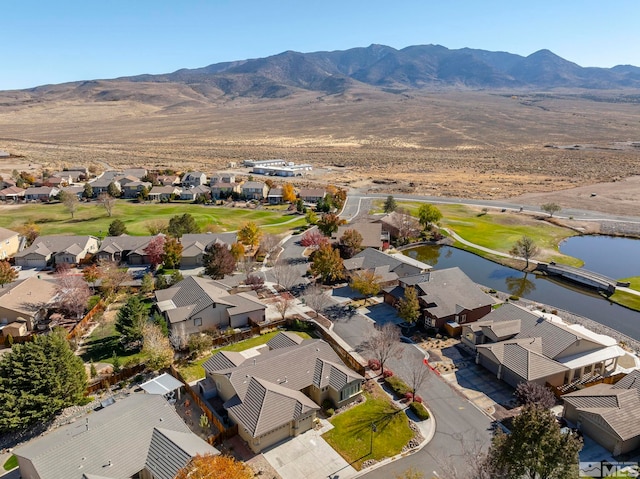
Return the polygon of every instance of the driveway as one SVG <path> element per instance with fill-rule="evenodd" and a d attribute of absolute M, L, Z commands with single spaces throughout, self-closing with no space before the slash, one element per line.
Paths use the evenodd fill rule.
<path fill-rule="evenodd" d="M 287 440 L 263 452 L 264 457 L 283 479 L 343 479 L 353 477 L 357 471 L 345 461 L 320 435 L 334 427 L 326 421 L 322 421 L 323 427 L 319 430 L 310 430 L 301 435 Z"/>

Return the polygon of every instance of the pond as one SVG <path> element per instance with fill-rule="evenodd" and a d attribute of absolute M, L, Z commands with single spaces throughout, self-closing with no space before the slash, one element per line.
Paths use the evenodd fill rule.
<path fill-rule="evenodd" d="M 620 237 L 586 235 L 584 236 L 576 236 L 569 238 L 560 244 L 560 251 L 567 255 L 582 259 L 585 263 L 583 268 L 617 279 L 640 275 L 640 240 Z"/>
<path fill-rule="evenodd" d="M 424 262 L 438 269 L 443 269 L 458 266 L 475 282 L 488 287 L 572 312 L 606 325 L 640 341 L 640 313 L 628 309 L 611 302 L 594 292 L 530 273 L 527 274 L 492 262 L 474 254 L 447 246 L 423 246 L 404 251 L 409 256 Z"/>

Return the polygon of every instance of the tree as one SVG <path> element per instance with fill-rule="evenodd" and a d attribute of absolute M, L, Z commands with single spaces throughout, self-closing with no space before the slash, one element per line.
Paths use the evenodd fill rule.
<path fill-rule="evenodd" d="M 148 294 L 154 291 L 155 287 L 155 282 L 153 274 L 150 272 L 146 272 L 143 276 L 141 280 L 141 284 L 140 289 L 141 293 Z"/>
<path fill-rule="evenodd" d="M 514 393 L 514 395 L 519 405 L 536 405 L 548 410 L 556 404 L 556 399 L 551 389 L 543 385 L 532 382 L 523 382 L 518 384 Z"/>
<path fill-rule="evenodd" d="M 320 276 L 322 282 L 335 281 L 344 278 L 344 266 L 338 250 L 333 248 L 328 244 L 327 244 L 319 247 L 319 248 L 313 255 L 313 262 L 310 267 L 311 273 L 315 276 Z"/>
<path fill-rule="evenodd" d="M 97 201 L 99 206 L 104 208 L 106 210 L 108 217 L 111 217 L 116 203 L 116 198 L 113 196 L 106 192 L 103 192 L 98 195 Z"/>
<path fill-rule="evenodd" d="M 125 224 L 121 219 L 116 219 L 110 223 L 108 230 L 108 236 L 120 236 L 124 234 L 128 234 L 128 232 Z"/>
<path fill-rule="evenodd" d="M 60 194 L 60 199 L 66 211 L 70 214 L 73 220 L 76 210 L 77 211 L 79 204 L 79 200 L 76 194 L 62 191 Z"/>
<path fill-rule="evenodd" d="M 14 281 L 18 278 L 18 272 L 14 269 L 12 267 L 8 261 L 2 260 L 0 263 L 0 284 L 3 289 L 4 285 L 10 283 Z"/>
<path fill-rule="evenodd" d="M 222 455 L 198 455 L 191 460 L 187 466 L 179 471 L 175 479 L 210 479 L 214 478 L 235 479 L 252 479 L 255 477 L 253 471 L 245 464 L 231 457 Z"/>
<path fill-rule="evenodd" d="M 144 328 L 149 318 L 148 306 L 143 301 L 140 296 L 135 295 L 129 297 L 126 303 L 122 306 L 118 312 L 115 326 L 116 330 L 121 336 L 121 340 L 124 345 L 138 347 L 143 339 Z"/>
<path fill-rule="evenodd" d="M 524 258 L 526 260 L 526 264 L 525 269 L 529 268 L 529 260 L 533 257 L 538 254 L 538 248 L 533 239 L 525 235 L 520 238 L 511 249 L 510 254 L 513 256 Z"/>
<path fill-rule="evenodd" d="M 427 365 L 422 362 L 412 362 L 409 368 L 407 380 L 408 385 L 411 389 L 412 397 L 415 398 L 418 390 L 424 383 L 427 379 L 431 371 Z"/>
<path fill-rule="evenodd" d="M 403 297 L 398 303 L 398 314 L 402 319 L 408 323 L 415 323 L 420 318 L 421 314 L 420 306 L 417 293 L 416 288 L 411 286 L 405 288 Z"/>
<path fill-rule="evenodd" d="M 359 271 L 353 274 L 350 284 L 351 288 L 357 291 L 365 297 L 365 305 L 368 298 L 378 294 L 380 290 L 380 276 L 375 274 L 374 270 L 370 269 L 370 270 Z"/>
<path fill-rule="evenodd" d="M 0 433 L 24 429 L 34 424 L 46 421 L 63 408 L 77 404 L 83 400 L 87 381 L 87 375 L 81 359 L 75 355 L 66 339 L 66 330 L 55 329 L 50 335 L 35 335 L 33 341 L 21 344 L 15 344 L 10 352 L 0 356 L 0 412 Z"/>
<path fill-rule="evenodd" d="M 340 218 L 337 214 L 333 213 L 325 213 L 317 222 L 317 227 L 325 236 L 329 237 L 339 229 L 337 228 L 341 225 L 346 224 L 346 220 Z"/>
<path fill-rule="evenodd" d="M 173 216 L 169 221 L 168 232 L 171 236 L 178 238 L 182 237 L 183 233 L 184 234 L 200 233 L 200 229 L 196 222 L 194 217 L 188 213 L 184 213 L 186 214 Z"/>
<path fill-rule="evenodd" d="M 262 288 L 264 284 L 265 281 L 263 276 L 256 274 L 249 274 L 246 279 L 245 281 L 245 285 L 250 286 L 252 290 L 256 291 Z"/>
<path fill-rule="evenodd" d="M 177 268 L 180 264 L 182 257 L 183 247 L 179 240 L 174 237 L 170 236 L 166 237 L 163 246 L 163 250 L 162 261 L 166 268 L 172 269 Z"/>
<path fill-rule="evenodd" d="M 107 192 L 109 196 L 115 199 L 115 198 L 119 198 L 121 194 L 121 190 L 115 182 L 111 182 L 108 186 L 107 188 Z"/>
<path fill-rule="evenodd" d="M 290 310 L 294 303 L 293 299 L 287 295 L 278 297 L 275 303 L 275 308 L 280 314 L 283 321 L 286 317 L 286 313 Z"/>
<path fill-rule="evenodd" d="M 27 247 L 31 245 L 40 234 L 40 227 L 36 224 L 32 222 L 27 222 L 29 223 L 25 223 L 17 228 L 17 232 L 19 232 L 21 236 L 25 238 Z"/>
<path fill-rule="evenodd" d="M 168 227 L 169 225 L 167 221 L 158 219 L 159 220 L 151 220 L 146 223 L 146 228 L 150 235 L 155 236 L 161 233 L 165 235 L 168 231 Z"/>
<path fill-rule="evenodd" d="M 151 239 L 147 245 L 143 250 L 145 254 L 149 257 L 149 262 L 154 268 L 161 264 L 163 259 L 165 238 L 163 235 L 158 235 Z"/>
<path fill-rule="evenodd" d="M 383 207 L 384 213 L 388 214 L 396 210 L 397 208 L 397 203 L 393 196 L 389 195 L 386 199 Z"/>
<path fill-rule="evenodd" d="M 329 185 L 326 190 L 327 190 L 327 195 L 326 199 L 328 203 L 338 211 L 342 209 L 346 200 L 347 196 L 346 190 L 337 187 L 333 185 Z"/>
<path fill-rule="evenodd" d="M 255 222 L 249 222 L 244 224 L 238 232 L 237 237 L 239 242 L 243 243 L 251 248 L 257 247 L 260 243 L 262 232 L 259 228 Z"/>
<path fill-rule="evenodd" d="M 292 289 L 296 284 L 300 283 L 300 274 L 298 270 L 295 266 L 284 259 L 279 259 L 274 265 L 270 271 L 276 283 L 286 290 Z"/>
<path fill-rule="evenodd" d="M 143 335 L 143 344 L 142 351 L 148 359 L 146 364 L 153 370 L 159 370 L 169 367 L 173 361 L 174 351 L 168 337 L 163 333 L 161 328 L 157 324 L 149 323 L 144 324 L 142 335 Z"/>
<path fill-rule="evenodd" d="M 127 268 L 120 268 L 118 264 L 112 261 L 101 261 L 98 265 L 99 273 L 99 277 L 101 280 L 100 288 L 104 296 L 108 297 L 120 289 L 123 283 L 127 282 L 132 280 L 131 274 L 127 271 Z"/>
<path fill-rule="evenodd" d="M 314 225 L 316 224 L 318 220 L 318 216 L 316 212 L 312 209 L 308 209 L 307 213 L 305 215 L 305 220 L 306 220 L 308 224 Z"/>
<path fill-rule="evenodd" d="M 84 278 L 76 275 L 67 270 L 61 274 L 56 274 L 56 307 L 75 318 L 80 318 L 86 310 L 91 293 L 88 285 Z"/>
<path fill-rule="evenodd" d="M 322 313 L 326 307 L 330 304 L 330 299 L 321 286 L 317 284 L 313 284 L 313 285 L 307 288 L 303 297 L 306 304 L 310 307 L 317 313 Z"/>
<path fill-rule="evenodd" d="M 280 240 L 279 236 L 272 234 L 268 233 L 263 235 L 260 241 L 260 250 L 264 252 L 265 254 L 269 255 L 273 253 L 276 249 L 279 244 Z"/>
<path fill-rule="evenodd" d="M 100 277 L 100 271 L 97 265 L 93 264 L 84 268 L 82 271 L 83 278 L 87 283 L 91 284 L 92 288 L 95 288 L 95 283 Z"/>
<path fill-rule="evenodd" d="M 552 411 L 533 405 L 523 407 L 521 414 L 514 418 L 510 434 L 506 434 L 499 430 L 493 438 L 489 453 L 490 462 L 497 471 L 504 471 L 508 477 L 513 477 L 535 479 L 557 479 L 569 477 L 578 477 L 578 453 L 582 447 L 582 440 L 575 435 L 563 433 Z"/>
<path fill-rule="evenodd" d="M 289 183 L 285 183 L 282 187 L 282 198 L 284 202 L 291 203 L 295 201 L 296 200 L 296 196 L 295 191 L 293 185 Z"/>
<path fill-rule="evenodd" d="M 402 355 L 402 346 L 400 340 L 400 329 L 392 323 L 387 323 L 378 329 L 375 329 L 363 343 L 361 347 L 372 355 L 375 359 L 379 361 L 381 368 L 381 375 L 384 375 L 384 365 L 390 358 L 395 357 L 399 359 Z"/>
<path fill-rule="evenodd" d="M 343 258 L 348 259 L 352 257 L 360 251 L 361 249 L 363 239 L 361 234 L 357 230 L 353 229 L 346 229 L 343 234 L 339 240 L 339 244 L 342 254 Z"/>
<path fill-rule="evenodd" d="M 305 247 L 314 247 L 316 248 L 320 246 L 329 244 L 329 239 L 324 235 L 316 228 L 307 231 L 301 236 L 300 244 Z"/>
<path fill-rule="evenodd" d="M 418 216 L 420 224 L 422 225 L 424 230 L 430 229 L 431 225 L 438 222 L 442 218 L 442 214 L 438 208 L 430 204 L 426 203 L 421 205 L 418 211 Z"/>
<path fill-rule="evenodd" d="M 91 184 L 87 182 L 87 183 L 84 184 L 83 192 L 82 196 L 87 199 L 93 198 L 94 192 Z"/>
<path fill-rule="evenodd" d="M 236 260 L 225 245 L 218 243 L 214 243 L 207 246 L 203 257 L 204 273 L 214 279 L 223 279 L 225 275 L 233 273 L 236 266 Z"/>
<path fill-rule="evenodd" d="M 556 203 L 550 202 L 551 203 L 546 203 L 542 205 L 541 206 L 541 210 L 546 213 L 549 214 L 549 217 L 553 217 L 554 214 L 560 212 L 562 208 L 561 207 L 560 205 Z"/>
<path fill-rule="evenodd" d="M 245 248 L 242 244 L 238 242 L 233 242 L 230 247 L 230 251 L 236 261 L 240 261 L 244 256 L 245 252 Z"/>

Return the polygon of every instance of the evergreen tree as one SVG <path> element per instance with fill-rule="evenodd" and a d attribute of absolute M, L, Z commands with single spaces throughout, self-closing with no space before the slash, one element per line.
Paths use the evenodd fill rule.
<path fill-rule="evenodd" d="M 125 223 L 121 219 L 116 219 L 110 223 L 108 231 L 108 236 L 120 236 L 128 233 Z"/>
<path fill-rule="evenodd" d="M 91 184 L 87 182 L 87 183 L 84 184 L 83 193 L 83 197 L 86 198 L 93 198 L 94 192 Z"/>
<path fill-rule="evenodd" d="M 233 255 L 225 245 L 218 243 L 214 243 L 207 247 L 203 260 L 205 274 L 209 276 L 213 279 L 222 279 L 227 274 L 231 274 L 235 269 L 236 265 L 236 261 Z"/>
<path fill-rule="evenodd" d="M 196 222 L 195 218 L 189 213 L 184 213 L 186 214 L 173 216 L 169 221 L 168 233 L 176 238 L 180 238 L 184 234 L 195 233 L 199 233 L 200 229 Z"/>
<path fill-rule="evenodd" d="M 10 353 L 3 355 L 0 359 L 0 430 L 5 432 L 23 429 L 35 423 L 45 421 L 64 408 L 82 402 L 87 382 L 87 376 L 81 359 L 73 353 L 66 339 L 66 331 L 57 329 L 49 335 L 37 335 L 32 342 L 15 345 Z"/>
<path fill-rule="evenodd" d="M 397 203 L 393 196 L 389 195 L 386 199 L 383 208 L 385 213 L 390 213 L 396 210 L 397 208 Z"/>
<path fill-rule="evenodd" d="M 139 346 L 143 336 L 143 329 L 148 319 L 148 307 L 139 296 L 130 296 L 125 304 L 119 310 L 116 321 L 116 331 L 121 334 L 122 342 L 126 345 L 130 345 Z"/>

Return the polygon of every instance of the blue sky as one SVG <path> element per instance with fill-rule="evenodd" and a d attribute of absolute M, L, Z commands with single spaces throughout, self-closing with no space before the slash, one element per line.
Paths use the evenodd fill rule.
<path fill-rule="evenodd" d="M 284 0 L 101 0 L 3 0 L 0 12 L 0 89 L 26 88 L 43 84 L 150 73 L 166 73 L 182 68 L 195 68 L 219 62 L 263 57 L 289 50 L 304 52 L 345 49 L 378 43 L 398 48 L 422 44 L 439 44 L 449 48 L 469 47 L 527 55 L 544 48 L 580 65 L 609 67 L 619 64 L 640 65 L 640 0 L 529 0 L 452 0 L 364 1 L 358 0 L 324 1 Z"/>

